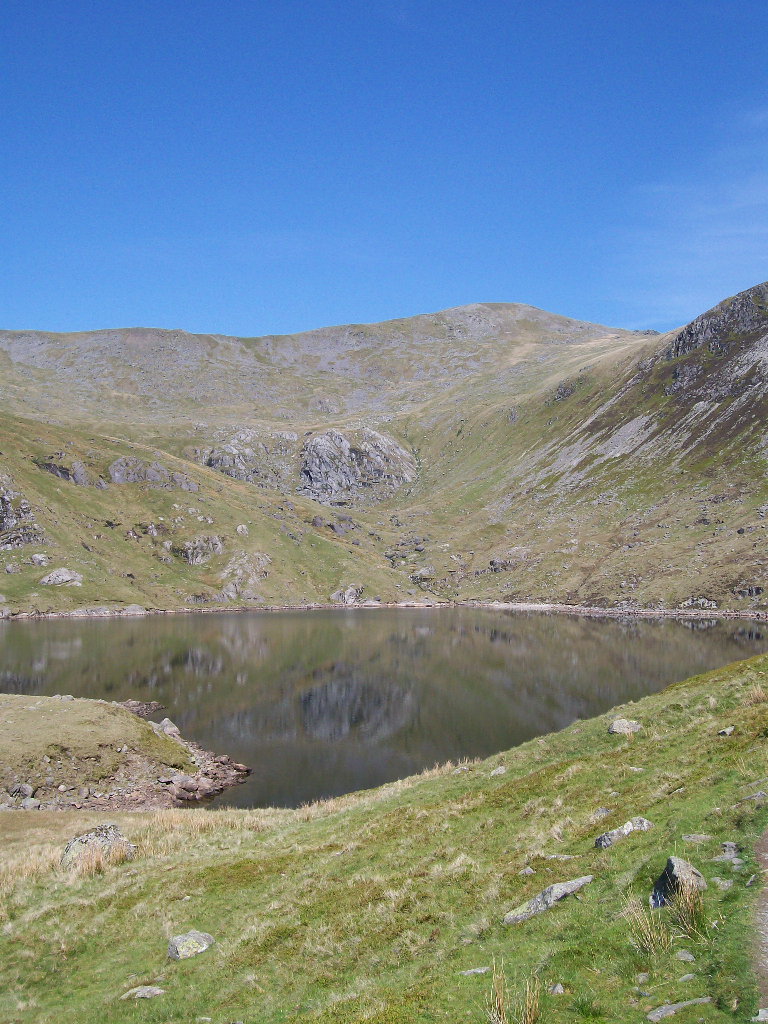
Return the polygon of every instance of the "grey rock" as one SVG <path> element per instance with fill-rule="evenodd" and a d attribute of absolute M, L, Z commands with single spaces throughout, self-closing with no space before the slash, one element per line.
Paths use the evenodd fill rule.
<path fill-rule="evenodd" d="M 666 353 L 667 359 L 674 359 L 708 343 L 711 350 L 718 352 L 723 351 L 724 340 L 739 335 L 748 334 L 765 328 L 766 324 L 765 302 L 768 295 L 768 285 L 764 283 L 753 287 L 725 300 L 712 309 L 699 316 L 677 334 Z"/>
<path fill-rule="evenodd" d="M 249 531 L 248 532 L 248 528 L 245 524 L 241 524 L 236 527 L 236 533 L 242 536 L 247 536 Z"/>
<path fill-rule="evenodd" d="M 707 884 L 700 872 L 687 861 L 674 856 L 669 858 L 664 870 L 655 883 L 649 900 L 650 906 L 655 908 L 665 905 L 676 891 L 684 884 L 703 890 L 707 889 Z"/>
<path fill-rule="evenodd" d="M 184 542 L 181 548 L 175 549 L 177 554 L 179 554 L 192 566 L 200 565 L 210 560 L 212 555 L 221 555 L 224 550 L 224 545 L 219 535 L 211 535 L 207 536 L 200 536 L 191 541 Z"/>
<path fill-rule="evenodd" d="M 535 874 L 535 871 L 528 865 L 518 872 L 518 875 L 523 876 L 530 876 Z"/>
<path fill-rule="evenodd" d="M 185 959 L 202 953 L 215 943 L 215 939 L 211 935 L 193 929 L 182 935 L 174 936 L 169 940 L 167 956 L 173 960 Z"/>
<path fill-rule="evenodd" d="M 50 585 L 57 586 L 61 585 L 82 586 L 82 575 L 66 568 L 62 567 L 54 570 L 39 581 L 41 585 Z"/>
<path fill-rule="evenodd" d="M 734 732 L 735 726 L 728 726 L 718 731 L 718 736 L 725 737 L 729 737 Z"/>
<path fill-rule="evenodd" d="M 648 820 L 640 816 L 636 816 L 618 828 L 602 834 L 595 839 L 595 846 L 601 848 L 608 848 L 617 841 L 625 837 L 634 831 L 647 831 L 653 827 L 652 823 Z"/>
<path fill-rule="evenodd" d="M 506 914 L 503 920 L 504 925 L 516 924 L 527 920 L 537 914 L 546 911 L 556 902 L 574 893 L 593 880 L 593 876 L 588 875 L 569 881 L 555 884 L 547 888 L 519 907 Z"/>
<path fill-rule="evenodd" d="M 82 855 L 91 850 L 99 850 L 104 858 L 115 852 L 121 852 L 127 860 L 132 859 L 135 848 L 122 834 L 114 824 L 106 823 L 96 827 L 93 831 L 73 838 L 67 844 L 61 857 L 61 866 L 71 868 L 76 866 Z"/>
<path fill-rule="evenodd" d="M 139 986 L 129 990 L 120 997 L 122 1000 L 133 999 L 146 999 L 158 996 L 164 994 L 165 990 L 156 986 Z"/>
<path fill-rule="evenodd" d="M 725 880 L 717 876 L 713 876 L 711 881 L 714 882 L 721 891 L 726 891 L 733 886 L 733 880 Z"/>
<path fill-rule="evenodd" d="M 549 987 L 548 992 L 551 995 L 560 995 L 564 994 L 564 988 L 561 983 L 557 983 Z"/>
<path fill-rule="evenodd" d="M 694 956 L 687 950 L 680 950 L 675 954 L 675 958 L 680 961 L 687 962 L 695 962 Z"/>
<path fill-rule="evenodd" d="M 642 725 L 635 721 L 621 718 L 613 721 L 610 725 L 608 729 L 609 734 L 627 735 L 638 732 L 642 729 Z"/>
<path fill-rule="evenodd" d="M 707 1004 L 712 1002 L 712 998 L 708 996 L 672 1004 L 666 1004 L 659 1007 L 647 1014 L 647 1020 L 655 1024 L 663 1018 L 674 1015 L 677 1011 L 691 1006 Z"/>
<path fill-rule="evenodd" d="M 650 979 L 650 974 L 643 972 L 636 975 L 636 981 L 638 985 L 646 984 Z"/>
<path fill-rule="evenodd" d="M 14 506 L 13 501 L 17 495 L 0 487 L 0 550 L 9 550 L 29 544 L 41 544 L 45 542 L 45 535 L 43 530 L 35 521 L 33 512 L 27 499 L 21 498 L 18 505 Z"/>
<path fill-rule="evenodd" d="M 364 428 L 351 439 L 338 430 L 332 429 L 310 437 L 305 443 L 301 452 L 300 490 L 316 500 L 328 504 L 332 500 L 349 499 L 365 493 L 372 498 L 382 497 L 406 483 L 412 482 L 416 475 L 416 464 L 412 456 L 392 439 L 369 428 Z"/>
<path fill-rule="evenodd" d="M 30 784 L 26 783 L 18 784 L 17 792 L 21 797 L 26 798 L 34 796 L 34 787 Z"/>
<path fill-rule="evenodd" d="M 683 834 L 681 838 L 683 842 L 699 844 L 705 843 L 711 841 L 712 837 L 706 834 L 695 833 L 693 834 Z"/>
<path fill-rule="evenodd" d="M 184 491 L 194 493 L 198 492 L 199 489 L 197 483 L 187 476 L 185 473 L 173 472 L 170 475 L 170 483 L 174 486 Z"/>
<path fill-rule="evenodd" d="M 462 976 L 482 975 L 488 972 L 491 969 L 488 967 L 478 967 L 467 970 L 459 972 Z"/>
<path fill-rule="evenodd" d="M 166 717 L 161 721 L 157 727 L 161 732 L 167 736 L 178 739 L 180 738 L 180 732 L 178 728 L 170 719 Z"/>
<path fill-rule="evenodd" d="M 25 797 L 21 802 L 21 808 L 24 810 L 36 810 L 40 808 L 41 804 L 40 800 L 30 797 Z"/>
<path fill-rule="evenodd" d="M 692 973 L 688 973 L 680 977 L 679 982 L 688 982 L 694 980 L 696 976 Z"/>
<path fill-rule="evenodd" d="M 752 1022 L 768 1021 L 768 1008 L 760 1008 L 756 1017 L 751 1018 Z"/>
<path fill-rule="evenodd" d="M 348 605 L 356 604 L 364 589 L 359 586 L 350 586 L 338 590 L 329 596 L 332 602 Z"/>
<path fill-rule="evenodd" d="M 499 765 L 490 773 L 490 777 L 496 777 L 505 774 L 507 768 L 503 765 Z"/>

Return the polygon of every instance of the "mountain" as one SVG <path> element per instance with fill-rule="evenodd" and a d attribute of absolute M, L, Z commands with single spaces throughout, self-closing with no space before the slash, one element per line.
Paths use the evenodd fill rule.
<path fill-rule="evenodd" d="M 291 336 L 244 339 L 137 328 L 63 335 L 31 331 L 0 331 L 0 586 L 6 610 L 148 607 L 228 606 L 421 598 L 560 602 L 625 607 L 761 608 L 765 605 L 766 413 L 768 286 L 763 283 L 723 302 L 682 329 L 662 335 L 605 328 L 515 304 L 478 304 L 381 324 L 327 328 Z M 74 576 L 63 584 L 41 582 L 56 568 Z"/>

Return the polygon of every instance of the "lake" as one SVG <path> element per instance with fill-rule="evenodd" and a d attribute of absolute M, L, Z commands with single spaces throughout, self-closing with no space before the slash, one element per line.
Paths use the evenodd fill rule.
<path fill-rule="evenodd" d="M 254 768 L 249 780 L 216 801 L 241 806 L 288 806 L 389 782 L 440 762 L 486 756 L 658 690 L 670 683 L 768 650 L 761 625 L 748 622 L 617 621 L 451 607 L 447 609 L 395 609 L 153 616 L 141 619 L 24 621 L 0 624 L 0 691 L 124 700 L 160 701 L 168 709 L 154 718 L 171 717 L 185 737 Z"/>

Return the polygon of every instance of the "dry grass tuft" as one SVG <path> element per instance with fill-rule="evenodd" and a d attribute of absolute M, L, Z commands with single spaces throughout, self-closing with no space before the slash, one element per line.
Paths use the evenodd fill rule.
<path fill-rule="evenodd" d="M 6 920 L 5 900 L 12 895 L 19 883 L 29 880 L 33 880 L 49 874 L 58 868 L 61 858 L 62 852 L 61 848 L 49 845 L 38 848 L 33 848 L 23 854 L 10 859 L 0 865 L 0 921 Z"/>
<path fill-rule="evenodd" d="M 622 916 L 627 920 L 630 927 L 632 937 L 631 942 L 637 950 L 653 958 L 668 951 L 671 945 L 671 935 L 667 926 L 659 912 L 646 908 L 636 896 L 630 891 L 624 901 Z"/>
<path fill-rule="evenodd" d="M 668 902 L 674 922 L 686 937 L 696 940 L 707 940 L 707 925 L 704 904 L 703 894 L 695 885 L 682 883 Z"/>
<path fill-rule="evenodd" d="M 539 1018 L 540 1006 L 540 984 L 538 976 L 534 975 L 527 978 L 522 989 L 516 1001 L 516 1007 L 514 1016 L 517 1024 L 536 1024 Z"/>
<path fill-rule="evenodd" d="M 107 868 L 117 866 L 130 858 L 132 851 L 130 847 L 124 844 L 115 844 L 106 852 L 98 846 L 89 845 L 78 855 L 74 865 L 74 871 L 77 876 L 84 877 L 91 877 L 102 874 Z"/>
<path fill-rule="evenodd" d="M 488 1024 L 510 1024 L 507 1012 L 509 1008 L 509 993 L 504 974 L 503 958 L 498 966 L 494 956 L 491 990 L 486 1002 L 485 1015 Z"/>
<path fill-rule="evenodd" d="M 768 694 L 763 688 L 761 684 L 756 684 L 751 689 L 742 704 L 747 707 L 751 707 L 768 702 Z"/>

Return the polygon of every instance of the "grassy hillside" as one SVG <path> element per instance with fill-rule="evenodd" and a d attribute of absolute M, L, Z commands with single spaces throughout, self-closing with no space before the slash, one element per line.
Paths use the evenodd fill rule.
<path fill-rule="evenodd" d="M 0 386 L 0 483 L 28 500 L 50 544 L 1 552 L 0 589 L 7 611 L 139 604 L 147 608 L 328 602 L 338 591 L 356 587 L 360 600 L 454 599 L 525 600 L 631 607 L 764 608 L 766 557 L 766 340 L 768 336 L 768 288 L 760 285 L 720 305 L 680 332 L 659 336 L 609 330 L 517 306 L 475 306 L 388 324 L 328 329 L 288 338 L 225 339 L 146 330 L 58 336 L 5 332 L 0 339 L 6 362 Z M 362 487 L 318 501 L 303 476 L 307 444 L 336 430 L 349 440 L 353 460 L 363 427 L 377 431 L 415 465 L 415 475 L 398 486 Z M 110 483 L 109 466 L 125 455 L 152 462 L 195 483 L 195 493 L 170 483 Z M 82 575 L 82 586 L 40 587 L 42 572 L 28 563 L 33 550 Z M 78 461 L 92 481 L 106 480 L 106 488 L 76 486 L 40 467 L 47 463 L 66 468 Z M 221 541 L 202 564 L 190 565 L 182 547 L 214 535 Z M 237 460 L 245 450 L 247 466 L 239 479 L 220 471 L 222 460 Z"/>
<path fill-rule="evenodd" d="M 653 696 L 476 764 L 443 766 L 393 785 L 292 811 L 176 811 L 115 817 L 138 850 L 136 859 L 95 875 L 64 872 L 56 866 L 65 841 L 88 828 L 87 815 L 0 814 L 0 1016 L 17 1022 L 78 1021 L 373 1021 L 380 1022 L 483 1021 L 491 974 L 461 974 L 503 961 L 512 1004 L 527 982 L 540 981 L 540 1021 L 606 1020 L 641 1021 L 652 1008 L 697 997 L 712 999 L 679 1014 L 679 1020 L 743 1021 L 757 1012 L 757 992 L 749 969 L 751 918 L 763 881 L 752 847 L 768 821 L 763 787 L 768 729 L 768 658 L 761 657 L 683 682 Z M 676 920 L 669 907 L 653 913 L 657 941 L 644 945 L 626 910 L 634 894 L 645 906 L 653 883 L 671 853 L 688 858 L 708 879 L 701 914 Z M 552 883 L 588 875 L 595 876 L 579 893 L 520 925 L 505 926 L 503 916 Z M 193 927 L 213 935 L 217 944 L 191 961 L 166 960 L 167 938 Z M 633 833 L 604 850 L 594 847 L 595 836 L 639 814 L 653 822 L 651 831 Z M 620 714 L 644 726 L 634 737 L 608 735 L 607 724 Z M 140 984 L 156 984 L 165 993 L 145 1002 L 121 1001 L 123 993 Z M 715 860 L 723 842 L 736 842 L 741 866 Z M 728 738 L 717 735 L 724 726 L 735 727 Z M 694 960 L 676 959 L 682 949 Z"/>

